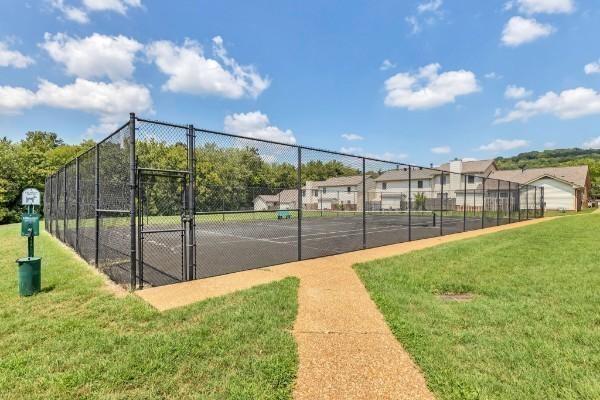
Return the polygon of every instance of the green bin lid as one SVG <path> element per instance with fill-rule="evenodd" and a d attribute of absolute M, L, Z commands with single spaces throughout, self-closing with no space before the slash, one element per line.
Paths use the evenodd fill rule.
<path fill-rule="evenodd" d="M 41 257 L 23 257 L 16 260 L 19 263 L 23 263 L 33 261 L 37 261 L 41 260 Z"/>

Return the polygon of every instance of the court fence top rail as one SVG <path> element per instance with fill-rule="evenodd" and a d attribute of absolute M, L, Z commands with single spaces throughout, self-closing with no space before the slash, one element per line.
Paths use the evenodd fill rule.
<path fill-rule="evenodd" d="M 544 188 L 489 178 L 481 171 L 462 172 L 462 161 L 451 162 L 443 168 L 425 167 L 198 128 L 192 126 L 143 119 L 130 114 L 130 120 L 91 148 L 83 152 L 46 179 L 44 197 L 45 228 L 116 282 L 132 289 L 173 283 L 367 248 L 478 229 L 544 216 Z"/>

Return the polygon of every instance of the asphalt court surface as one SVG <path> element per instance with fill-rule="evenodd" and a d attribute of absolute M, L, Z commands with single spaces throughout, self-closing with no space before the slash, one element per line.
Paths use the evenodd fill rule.
<path fill-rule="evenodd" d="M 298 260 L 298 220 L 294 218 L 288 219 L 259 219 L 239 221 L 203 221 L 199 217 L 196 223 L 196 278 L 202 278 L 284 263 Z M 302 260 L 363 249 L 363 217 L 359 214 L 355 216 L 335 216 L 303 218 L 301 222 L 301 250 Z M 433 216 L 413 216 L 409 227 L 407 215 L 389 216 L 367 215 L 365 219 L 366 227 L 365 247 L 369 248 L 410 241 L 415 240 L 455 233 L 463 231 L 463 218 L 456 216 L 441 216 L 437 214 L 433 223 Z M 185 273 L 182 268 L 182 237 L 180 232 L 157 232 L 144 235 L 143 243 L 144 259 L 143 280 L 145 286 L 157 286 L 184 281 Z M 121 275 L 128 282 L 129 271 L 119 271 L 127 265 L 124 259 L 129 255 L 129 228 L 124 226 L 103 227 L 101 237 L 102 258 L 113 270 L 108 275 Z M 464 231 L 482 228 L 482 217 L 467 217 Z M 166 224 L 147 227 L 153 229 L 179 229 L 179 224 Z M 483 222 L 484 227 L 496 225 L 498 219 L 486 216 Z M 499 218 L 498 223 L 508 223 L 508 218 Z"/>

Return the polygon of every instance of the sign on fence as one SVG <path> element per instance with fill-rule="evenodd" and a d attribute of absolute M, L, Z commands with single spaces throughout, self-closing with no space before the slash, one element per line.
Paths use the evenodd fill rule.
<path fill-rule="evenodd" d="M 22 193 L 22 205 L 40 205 L 40 193 L 37 189 L 31 188 L 26 188 Z"/>

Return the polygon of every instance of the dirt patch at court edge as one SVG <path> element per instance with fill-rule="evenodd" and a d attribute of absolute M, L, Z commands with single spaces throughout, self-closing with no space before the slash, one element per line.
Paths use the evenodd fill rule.
<path fill-rule="evenodd" d="M 422 373 L 393 335 L 381 314 L 352 268 L 352 264 L 396 255 L 430 247 L 440 244 L 538 223 L 552 218 L 545 218 L 451 235 L 421 240 L 286 264 L 139 291 L 135 293 L 161 311 L 292 276 L 301 279 L 298 294 L 299 311 L 292 331 L 298 345 L 299 367 L 294 392 L 295 399 L 363 399 L 367 398 L 390 399 L 433 399 Z"/>

